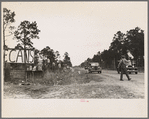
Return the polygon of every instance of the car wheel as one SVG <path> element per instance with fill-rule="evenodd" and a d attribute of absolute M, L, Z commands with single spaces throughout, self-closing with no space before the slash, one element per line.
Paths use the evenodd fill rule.
<path fill-rule="evenodd" d="M 135 74 L 138 74 L 138 72 L 135 72 Z"/>
<path fill-rule="evenodd" d="M 99 72 L 102 73 L 102 71 Z"/>
<path fill-rule="evenodd" d="M 128 73 L 131 74 L 131 72 Z"/>

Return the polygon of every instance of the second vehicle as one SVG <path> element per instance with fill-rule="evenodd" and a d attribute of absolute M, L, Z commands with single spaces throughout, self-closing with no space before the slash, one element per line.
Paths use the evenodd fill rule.
<path fill-rule="evenodd" d="M 90 73 L 95 72 L 102 73 L 102 69 L 99 64 L 98 62 L 90 62 L 88 69 L 89 74 Z"/>

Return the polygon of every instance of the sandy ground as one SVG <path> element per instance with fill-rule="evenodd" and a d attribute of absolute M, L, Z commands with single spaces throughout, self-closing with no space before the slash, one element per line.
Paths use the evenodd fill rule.
<path fill-rule="evenodd" d="M 103 70 L 101 74 L 95 73 L 89 74 L 82 68 L 78 68 L 76 69 L 75 70 L 76 74 L 74 80 L 75 80 L 72 84 L 68 85 L 55 85 L 51 86 L 47 85 L 35 84 L 32 83 L 29 85 L 14 84 L 7 82 L 4 83 L 4 99 L 120 99 L 133 99 L 144 98 L 145 87 L 144 84 L 144 73 L 132 74 L 129 76 L 133 79 L 130 81 L 127 80 L 126 76 L 124 76 L 124 81 L 120 81 L 119 79 L 120 75 L 115 71 L 107 70 Z M 78 73 L 76 72 L 81 71 Z"/>

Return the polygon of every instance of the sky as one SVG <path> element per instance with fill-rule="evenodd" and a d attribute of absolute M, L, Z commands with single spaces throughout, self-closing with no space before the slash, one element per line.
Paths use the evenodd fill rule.
<path fill-rule="evenodd" d="M 99 50 L 101 52 L 109 48 L 110 44 L 111 43 L 115 33 L 118 31 L 125 33 L 131 29 L 134 29 L 135 27 L 139 27 L 143 30 L 147 30 L 147 2 L 117 2 L 103 2 L 99 1 L 93 2 L 81 2 L 2 2 L 2 8 L 6 8 L 11 10 L 15 12 L 16 16 L 15 17 L 16 22 L 12 24 L 17 28 L 22 21 L 27 20 L 31 22 L 36 21 L 38 28 L 41 32 L 39 34 L 40 39 L 33 39 L 34 47 L 40 50 L 48 46 L 55 51 L 59 51 L 61 55 L 61 59 L 63 59 L 63 54 L 68 51 L 73 66 L 79 65 L 83 62 L 88 58 L 92 58 Z M 7 40 L 5 44 L 12 48 L 17 44 L 17 40 L 13 40 L 12 36 L 6 38 Z"/>

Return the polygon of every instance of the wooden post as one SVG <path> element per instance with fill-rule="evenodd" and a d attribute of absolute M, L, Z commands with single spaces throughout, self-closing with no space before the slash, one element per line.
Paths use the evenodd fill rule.
<path fill-rule="evenodd" d="M 27 83 L 27 79 L 26 66 L 26 45 L 24 43 L 24 57 L 25 69 L 25 80 Z"/>

